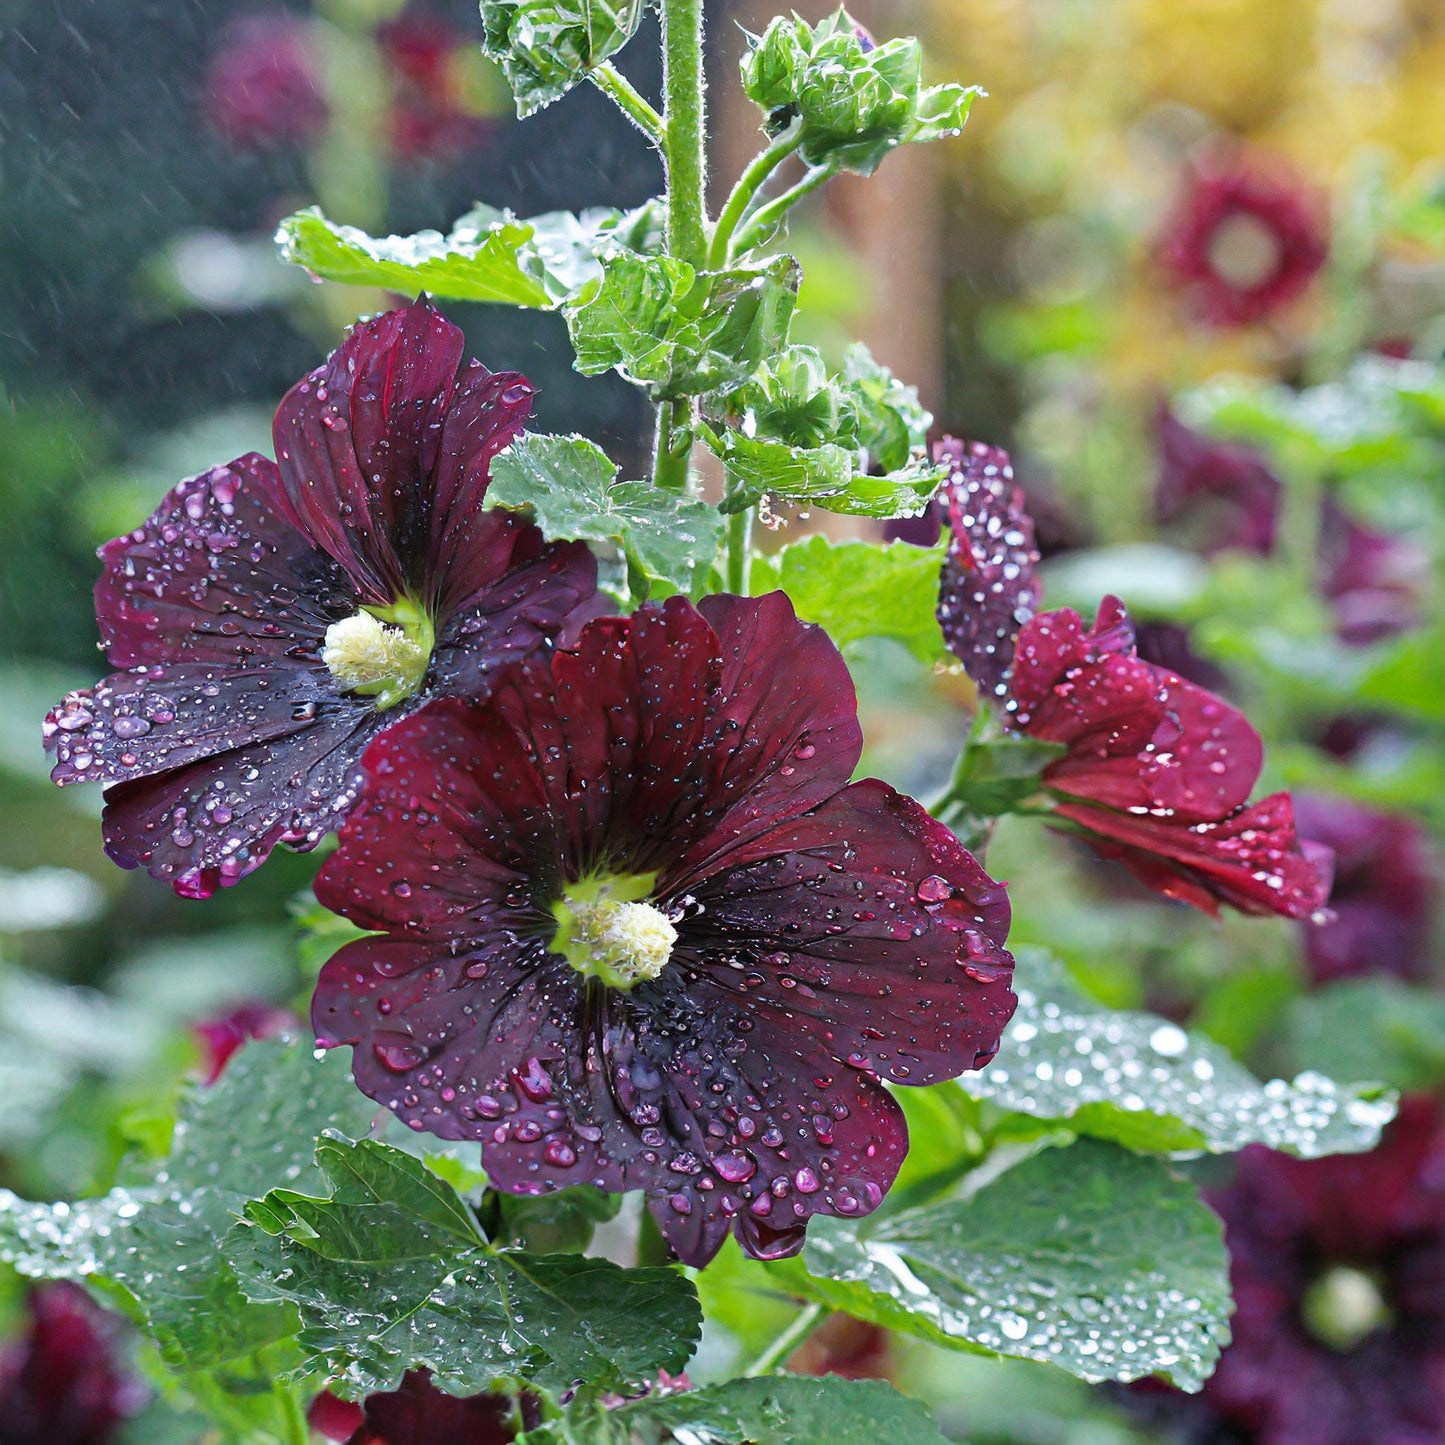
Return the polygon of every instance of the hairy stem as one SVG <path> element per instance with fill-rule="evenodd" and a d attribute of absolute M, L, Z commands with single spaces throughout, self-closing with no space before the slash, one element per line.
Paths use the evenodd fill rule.
<path fill-rule="evenodd" d="M 716 223 L 709 251 L 708 264 L 711 269 L 719 269 L 725 266 L 731 257 L 731 244 L 738 226 L 758 192 L 777 168 L 796 151 L 801 135 L 796 126 L 778 137 L 749 164 L 734 187 Z"/>
<path fill-rule="evenodd" d="M 668 196 L 667 248 L 670 254 L 699 268 L 706 263 L 705 173 L 705 90 L 703 64 L 703 0 L 664 0 L 662 15 L 664 54 L 665 142 Z"/>
<path fill-rule="evenodd" d="M 737 596 L 748 596 L 750 591 L 751 540 L 754 510 L 751 506 L 730 516 L 728 522 L 727 557 L 727 589 Z"/>
<path fill-rule="evenodd" d="M 705 266 L 707 250 L 705 127 L 705 83 L 703 65 L 703 0 L 664 0 L 662 11 L 665 116 L 663 150 L 667 181 L 667 213 L 666 248 L 670 255 L 699 269 Z M 659 488 L 685 492 L 689 486 L 693 406 L 689 400 L 666 400 L 659 403 L 652 479 Z"/>
<path fill-rule="evenodd" d="M 663 147 L 666 137 L 666 128 L 662 118 L 648 101 L 609 61 L 601 64 L 590 72 L 590 78 L 655 145 Z"/>
<path fill-rule="evenodd" d="M 810 1303 L 804 1307 L 742 1373 L 743 1377 L 752 1378 L 772 1373 L 787 1360 L 804 1341 L 821 1325 L 827 1314 L 825 1307 L 817 1303 Z"/>
<path fill-rule="evenodd" d="M 772 201 L 756 210 L 735 238 L 730 249 L 733 256 L 741 255 L 765 239 L 781 221 L 790 209 L 806 196 L 830 180 L 837 172 L 830 166 L 815 166 L 799 182 Z"/>

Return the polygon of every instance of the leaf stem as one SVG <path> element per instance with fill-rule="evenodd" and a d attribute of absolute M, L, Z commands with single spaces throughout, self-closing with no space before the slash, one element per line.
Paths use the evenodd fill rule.
<path fill-rule="evenodd" d="M 772 1373 L 820 1326 L 828 1314 L 824 1306 L 815 1302 L 806 1305 L 775 1338 L 742 1372 L 742 1378 L 752 1378 Z"/>
<path fill-rule="evenodd" d="M 296 1393 L 291 1387 L 278 1384 L 277 1388 L 286 1434 L 287 1445 L 308 1445 L 311 1438 L 310 1428 Z"/>
<path fill-rule="evenodd" d="M 791 208 L 806 196 L 832 179 L 836 172 L 832 166 L 815 166 L 795 185 L 753 213 L 733 242 L 730 249 L 733 256 L 741 255 L 765 239 Z"/>
<path fill-rule="evenodd" d="M 727 561 L 727 589 L 737 596 L 750 596 L 751 544 L 754 508 L 749 507 L 731 515 L 728 520 Z"/>
<path fill-rule="evenodd" d="M 666 128 L 663 119 L 649 102 L 611 62 L 607 60 L 590 72 L 591 81 L 617 105 L 620 110 L 660 149 L 666 144 Z"/>
<path fill-rule="evenodd" d="M 690 402 L 686 399 L 660 401 L 657 412 L 657 426 L 653 462 L 653 482 L 659 489 L 686 494 L 690 486 L 690 460 L 692 440 Z"/>
<path fill-rule="evenodd" d="M 731 242 L 738 226 L 758 192 L 777 168 L 796 151 L 801 139 L 801 128 L 796 125 L 776 138 L 770 145 L 757 155 L 743 172 L 728 198 L 715 226 L 708 254 L 709 269 L 722 269 L 731 257 Z"/>

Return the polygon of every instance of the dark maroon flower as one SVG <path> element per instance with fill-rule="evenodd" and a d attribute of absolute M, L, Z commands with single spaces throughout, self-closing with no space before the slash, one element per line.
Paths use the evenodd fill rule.
<path fill-rule="evenodd" d="M 1229 679 L 1223 669 L 1194 651 L 1191 642 L 1191 629 L 1178 624 L 1165 622 L 1143 622 L 1135 625 L 1135 643 L 1137 655 L 1144 661 L 1171 672 L 1211 692 L 1221 693 L 1229 689 Z"/>
<path fill-rule="evenodd" d="M 61 1281 L 34 1289 L 27 1299 L 28 1326 L 25 1335 L 0 1348 L 0 1441 L 5 1445 L 107 1445 L 123 1421 L 141 1410 L 149 1396 L 143 1383 L 127 1371 L 118 1358 L 121 1321 L 94 1303 L 80 1286 Z"/>
<path fill-rule="evenodd" d="M 540 1422 L 528 1397 L 523 1397 L 521 1407 L 509 1396 L 487 1393 L 457 1398 L 435 1387 L 427 1370 L 408 1371 L 396 1391 L 368 1395 L 360 1406 L 348 1404 L 325 1392 L 316 1398 L 308 1412 L 308 1424 L 326 1439 L 353 1445 L 506 1445 L 516 1437 L 519 1426 L 534 1428 Z"/>
<path fill-rule="evenodd" d="M 890 1379 L 895 1364 L 889 1332 L 880 1326 L 857 1320 L 843 1314 L 833 1314 L 796 1352 L 786 1363 L 790 1373 L 817 1376 L 834 1376 L 847 1379 Z"/>
<path fill-rule="evenodd" d="M 587 1182 L 610 1191 L 643 1189 L 663 1233 L 683 1261 L 703 1265 L 732 1229 L 751 1254 L 776 1258 L 798 1250 L 809 1215 L 865 1215 L 879 1204 L 907 1150 L 903 1112 L 878 1080 L 926 1085 L 986 1063 L 1013 1008 L 1007 898 L 949 832 L 917 804 L 876 780 L 848 785 L 862 746 L 852 682 L 837 649 L 778 593 L 759 599 L 713 596 L 695 608 L 682 598 L 586 626 L 576 647 L 508 669 L 484 708 L 442 701 L 387 731 L 367 750 L 365 795 L 315 884 L 321 902 L 383 936 L 347 944 L 321 971 L 312 1018 L 322 1045 L 351 1044 L 357 1084 L 419 1131 L 480 1142 L 491 1185 L 521 1195 Z"/>
<path fill-rule="evenodd" d="M 918 547 L 931 548 L 937 545 L 946 516 L 946 510 L 935 497 L 918 516 L 891 519 L 883 523 L 881 529 L 882 540 L 886 543 L 900 541 Z"/>
<path fill-rule="evenodd" d="M 412 11 L 382 25 L 376 34 L 392 91 L 389 118 L 392 151 L 401 159 L 446 159 L 477 143 L 487 133 L 488 122 L 465 107 L 461 84 L 462 62 L 467 54 L 466 40 L 440 18 Z"/>
<path fill-rule="evenodd" d="M 328 362 L 292 389 L 277 411 L 274 430 L 279 466 L 254 453 L 179 484 L 142 528 L 101 548 L 104 570 L 96 589 L 98 619 L 114 672 L 96 687 L 70 694 L 45 720 L 46 746 L 56 754 L 54 781 L 106 783 L 105 842 L 110 856 L 124 867 L 143 866 L 186 896 L 203 897 L 255 870 L 279 842 L 308 849 L 339 824 L 356 798 L 362 750 L 382 729 L 437 695 L 482 697 L 496 665 L 546 647 L 575 612 L 595 610 L 595 563 L 583 544 L 551 545 L 512 513 L 482 510 L 491 459 L 517 435 L 529 411 L 533 389 L 517 373 L 492 374 L 474 360 L 462 369 L 463 335 L 423 300 L 358 326 Z"/>
<path fill-rule="evenodd" d="M 273 1038 L 282 1034 L 295 1033 L 301 1023 L 289 1009 L 262 1002 L 254 1002 L 240 1005 L 223 1014 L 195 1025 L 193 1031 L 204 1052 L 206 1075 L 204 1081 L 207 1086 L 215 1083 L 236 1051 L 249 1040 Z"/>
<path fill-rule="evenodd" d="M 1438 890 L 1423 828 L 1407 817 L 1378 812 L 1348 800 L 1311 793 L 1296 796 L 1296 823 L 1302 836 L 1332 849 L 1335 857 L 1335 885 L 1330 900 L 1334 921 L 1305 931 L 1305 958 L 1315 982 L 1384 972 L 1419 981 L 1429 970 L 1431 921 Z"/>
<path fill-rule="evenodd" d="M 1430 1445 L 1445 1439 L 1445 1133 L 1436 1101 L 1418 1096 L 1406 1102 L 1373 1153 L 1302 1161 L 1252 1146 L 1240 1156 L 1235 1181 L 1209 1198 L 1225 1222 L 1234 1296 L 1233 1340 L 1201 1397 L 1178 1400 L 1184 1417 L 1212 1416 L 1255 1445 Z"/>
<path fill-rule="evenodd" d="M 982 694 L 996 701 L 1005 696 L 1014 656 L 1014 641 L 1021 625 L 1032 617 L 1041 593 L 1033 570 L 1039 559 L 1032 526 L 1007 453 L 980 443 L 944 438 L 933 449 L 936 463 L 952 462 L 953 471 L 943 485 L 939 497 L 946 508 L 951 541 L 942 571 L 937 616 L 947 646 L 959 658 Z"/>
<path fill-rule="evenodd" d="M 1337 505 L 1327 502 L 1321 521 L 1321 588 L 1334 609 L 1337 630 L 1342 641 L 1353 646 L 1363 646 L 1392 637 L 1421 625 L 1420 597 L 1428 566 L 1426 555 L 1410 539 L 1374 531 L 1349 518 Z"/>
<path fill-rule="evenodd" d="M 1265 319 L 1299 296 L 1324 264 L 1328 251 L 1327 226 L 1316 196 L 1300 184 L 1256 165 L 1237 162 L 1211 164 L 1197 171 L 1161 239 L 1158 252 L 1166 272 L 1184 292 L 1198 318 L 1217 326 L 1244 326 Z"/>
<path fill-rule="evenodd" d="M 1045 768 L 1042 782 L 1058 800 L 1054 815 L 1072 824 L 1099 853 L 1122 863 L 1149 888 L 1214 914 L 1222 901 L 1248 913 L 1278 913 L 1306 919 L 1321 910 L 1329 891 L 1328 851 L 1299 844 L 1288 793 L 1247 803 L 1262 766 L 1263 744 L 1241 712 L 1206 690 L 1136 656 L 1132 628 L 1121 602 L 1105 598 L 1092 631 L 1071 608 L 1040 614 L 1019 631 L 1006 717 L 1011 727 L 1068 749 Z"/>
<path fill-rule="evenodd" d="M 320 68 L 306 22 L 286 13 L 251 15 L 230 28 L 207 68 L 204 112 L 226 142 L 237 151 L 263 151 L 311 145 L 321 137 L 330 111 L 319 81 Z"/>
<path fill-rule="evenodd" d="M 1165 404 L 1155 413 L 1159 468 L 1155 491 L 1155 513 L 1160 522 L 1188 521 L 1205 555 L 1223 550 L 1240 549 L 1267 555 L 1274 548 L 1282 488 L 1260 454 L 1247 446 L 1216 440 L 1186 426 Z"/>

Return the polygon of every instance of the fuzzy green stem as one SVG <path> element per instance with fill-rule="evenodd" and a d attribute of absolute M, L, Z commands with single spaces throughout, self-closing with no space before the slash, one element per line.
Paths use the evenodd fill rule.
<path fill-rule="evenodd" d="M 732 256 L 739 256 L 764 240 L 781 221 L 790 209 L 806 196 L 828 182 L 837 173 L 831 166 L 818 166 L 809 170 L 805 176 L 791 188 L 753 213 L 746 224 L 736 236 L 730 248 Z"/>
<path fill-rule="evenodd" d="M 284 1385 L 277 1385 L 277 1392 L 286 1433 L 287 1445 L 309 1445 L 311 1434 L 304 1410 L 294 1390 Z"/>
<path fill-rule="evenodd" d="M 686 493 L 690 489 L 691 421 L 691 406 L 686 398 L 659 402 L 653 465 L 653 480 L 655 485 L 664 490 Z"/>
<path fill-rule="evenodd" d="M 823 1322 L 827 1314 L 825 1307 L 817 1303 L 810 1303 L 804 1307 L 742 1373 L 743 1378 L 752 1378 L 772 1373 L 788 1359 L 795 1351 Z"/>
<path fill-rule="evenodd" d="M 716 223 L 709 251 L 708 264 L 710 269 L 722 269 L 731 257 L 731 243 L 738 226 L 758 192 L 777 168 L 796 151 L 801 139 L 800 128 L 795 126 L 778 137 L 749 164 L 734 187 Z"/>
<path fill-rule="evenodd" d="M 666 129 L 663 119 L 641 93 L 609 62 L 605 62 L 590 71 L 591 81 L 617 105 L 622 112 L 660 149 L 665 143 Z"/>
<path fill-rule="evenodd" d="M 748 596 L 750 591 L 751 544 L 754 509 L 750 507 L 731 515 L 728 521 L 727 560 L 727 587 L 730 592 L 738 596 Z"/>
<path fill-rule="evenodd" d="M 706 261 L 705 181 L 706 177 L 705 134 L 705 87 L 703 63 L 703 0 L 664 0 L 662 15 L 664 54 L 665 142 L 668 194 L 667 249 L 672 256 L 701 268 Z"/>

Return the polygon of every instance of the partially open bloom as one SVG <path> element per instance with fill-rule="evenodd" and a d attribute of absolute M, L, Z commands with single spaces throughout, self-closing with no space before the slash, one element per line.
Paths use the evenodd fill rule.
<path fill-rule="evenodd" d="M 98 620 L 114 672 L 95 687 L 71 694 L 48 715 L 44 732 L 58 784 L 95 780 L 106 784 L 105 842 L 110 856 L 124 867 L 143 866 L 186 896 L 202 897 L 256 869 L 279 842 L 309 849 L 341 822 L 356 798 L 361 753 L 378 732 L 436 695 L 483 696 L 498 664 L 548 646 L 574 614 L 595 608 L 595 563 L 583 544 L 547 544 L 537 529 L 506 512 L 482 510 L 491 459 L 517 435 L 530 409 L 532 389 L 517 373 L 492 375 L 475 360 L 460 370 L 463 336 L 425 301 L 359 324 L 329 361 L 295 386 L 281 403 L 274 427 L 279 465 L 253 453 L 177 485 L 143 527 L 102 547 L 104 572 L 96 588 Z"/>
<path fill-rule="evenodd" d="M 1159 466 L 1155 489 L 1155 513 L 1160 522 L 1184 522 L 1196 533 L 1200 550 L 1206 554 L 1237 548 L 1266 555 L 1274 549 L 1282 487 L 1259 453 L 1247 446 L 1220 440 L 1191 429 L 1163 405 L 1155 415 Z"/>
<path fill-rule="evenodd" d="M 529 1397 L 523 1396 L 520 1406 L 510 1396 L 487 1393 L 457 1398 L 435 1387 L 427 1370 L 408 1370 L 397 1390 L 367 1396 L 361 1405 L 351 1405 L 323 1392 L 308 1410 L 308 1423 L 322 1438 L 350 1445 L 508 1445 L 522 1428 L 534 1428 L 539 1422 Z"/>
<path fill-rule="evenodd" d="M 357 1084 L 419 1131 L 479 1142 L 491 1185 L 521 1195 L 587 1182 L 610 1191 L 642 1189 L 664 1235 L 686 1263 L 705 1264 L 732 1228 L 747 1251 L 768 1258 L 796 1252 L 811 1214 L 865 1215 L 879 1205 L 907 1150 L 903 1113 L 879 1081 L 925 1085 L 986 1064 L 1013 1009 L 1006 896 L 948 830 L 880 781 L 849 782 L 862 746 L 852 682 L 838 652 L 820 629 L 799 623 L 785 597 L 711 597 L 695 608 L 682 598 L 584 627 L 575 648 L 520 664 L 500 676 L 485 707 L 441 701 L 383 733 L 365 755 L 366 791 L 315 886 L 322 903 L 381 935 L 347 944 L 321 971 L 312 1018 L 322 1045 L 351 1044 Z"/>
<path fill-rule="evenodd" d="M 1436 1101 L 1420 1096 L 1406 1101 L 1375 1152 L 1304 1161 L 1252 1146 L 1240 1156 L 1235 1182 L 1209 1197 L 1225 1224 L 1234 1297 L 1233 1340 L 1200 1397 L 1172 1396 L 1178 1420 L 1192 1439 L 1225 1437 L 1252 1445 L 1430 1445 L 1445 1437 L 1445 1131 Z M 1220 1427 L 1219 1437 L 1206 1433 L 1212 1421 Z"/>
<path fill-rule="evenodd" d="M 318 140 L 327 123 L 329 108 L 320 80 L 321 65 L 304 20 L 285 12 L 253 14 L 228 29 L 206 72 L 204 115 L 234 150 L 260 152 L 308 145 Z"/>
<path fill-rule="evenodd" d="M 150 1394 L 140 1379 L 125 1368 L 117 1357 L 121 1322 L 94 1303 L 80 1286 L 63 1281 L 33 1289 L 27 1301 L 28 1326 L 23 1336 L 0 1349 L 0 1440 L 6 1445 L 108 1445 L 124 1420 L 140 1411 Z"/>
<path fill-rule="evenodd" d="M 1200 169 L 1165 229 L 1159 248 L 1162 265 L 1201 319 L 1218 327 L 1253 324 L 1271 316 L 1301 294 L 1323 265 L 1328 253 L 1327 227 L 1315 197 L 1298 183 L 1255 166 L 1237 162 Z"/>
<path fill-rule="evenodd" d="M 939 498 L 947 509 L 949 548 L 942 572 L 937 615 L 948 647 L 964 662 L 970 677 L 992 702 L 1004 697 L 1014 657 L 1015 638 L 1021 625 L 1031 618 L 1042 592 L 1033 574 L 1039 558 L 1033 527 L 1007 453 L 980 443 L 946 438 L 935 447 L 935 461 L 952 463 L 953 471 L 943 485 Z"/>
<path fill-rule="evenodd" d="M 1019 630 L 1007 715 L 1010 727 L 1067 748 L 1043 772 L 1043 783 L 1057 800 L 1054 816 L 1067 821 L 1103 856 L 1118 860 L 1149 888 L 1214 914 L 1222 901 L 1244 912 L 1309 918 L 1321 909 L 1329 893 L 1328 850 L 1299 843 L 1288 793 L 1247 802 L 1261 770 L 1263 750 L 1258 734 L 1236 708 L 1191 682 L 1136 656 L 1131 626 L 1121 601 L 1105 598 L 1091 630 L 1071 608 L 1041 614 Z"/>
<path fill-rule="evenodd" d="M 1305 959 L 1311 975 L 1317 982 L 1384 972 L 1419 981 L 1429 972 L 1431 922 L 1438 889 L 1423 828 L 1407 816 L 1379 812 L 1347 799 L 1302 793 L 1296 799 L 1296 820 L 1302 836 L 1330 848 L 1335 857 L 1335 882 L 1330 901 L 1333 921 L 1305 932 Z"/>

